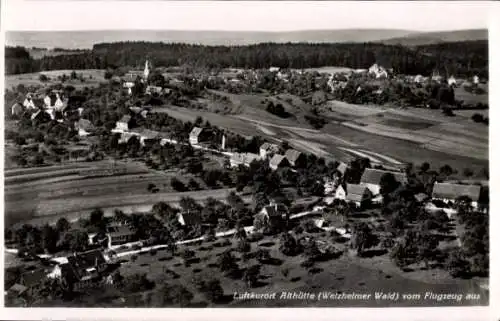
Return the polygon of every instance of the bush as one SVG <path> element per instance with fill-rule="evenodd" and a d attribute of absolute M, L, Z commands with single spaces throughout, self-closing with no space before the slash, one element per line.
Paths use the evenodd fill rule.
<path fill-rule="evenodd" d="M 150 250 L 150 254 L 151 256 L 155 256 L 157 254 L 157 250 L 153 248 Z"/>
<path fill-rule="evenodd" d="M 185 185 L 181 181 L 176 178 L 172 178 L 171 183 L 172 188 L 176 191 L 182 192 L 187 190 L 186 189 Z"/>
<path fill-rule="evenodd" d="M 250 242 L 255 242 L 259 241 L 263 239 L 263 234 L 259 232 L 255 232 L 251 234 L 250 233 L 247 237 L 247 240 Z"/>
<path fill-rule="evenodd" d="M 131 261 L 134 262 L 138 259 L 138 255 L 136 254 L 135 254 L 131 256 Z"/>

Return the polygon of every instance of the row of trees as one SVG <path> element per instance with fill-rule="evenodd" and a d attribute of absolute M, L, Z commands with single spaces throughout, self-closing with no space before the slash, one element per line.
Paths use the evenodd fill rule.
<path fill-rule="evenodd" d="M 478 74 L 488 76 L 488 41 L 470 41 L 438 45 L 427 45 L 410 48 L 397 45 L 388 45 L 372 43 L 313 44 L 302 43 L 292 44 L 265 43 L 245 46 L 211 46 L 141 42 L 125 42 L 96 44 L 91 52 L 51 57 L 47 56 L 36 60 L 32 59 L 26 49 L 21 47 L 6 47 L 6 74 L 59 69 L 104 69 L 126 65 L 133 66 L 147 55 L 158 66 L 189 65 L 213 68 L 227 67 L 266 68 L 273 66 L 284 68 L 308 68 L 326 66 L 344 66 L 354 68 L 367 68 L 375 63 L 392 67 L 397 73 L 412 74 L 430 74 L 433 70 L 438 69 L 460 76 Z M 465 46 L 468 48 L 467 52 L 462 51 Z"/>

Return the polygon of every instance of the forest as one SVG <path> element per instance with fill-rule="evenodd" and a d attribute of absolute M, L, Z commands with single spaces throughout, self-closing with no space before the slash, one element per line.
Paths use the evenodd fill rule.
<path fill-rule="evenodd" d="M 31 58 L 28 51 L 22 47 L 6 47 L 6 74 L 15 74 L 50 70 L 69 69 L 112 69 L 123 66 L 141 66 L 147 57 L 156 67 L 178 66 L 185 65 L 201 68 L 268 68 L 272 66 L 297 69 L 327 66 L 339 66 L 357 69 L 370 67 L 374 62 L 392 69 L 397 73 L 413 75 L 419 74 L 428 75 L 437 70 L 445 74 L 452 74 L 459 77 L 470 77 L 476 74 L 483 78 L 488 78 L 488 41 L 468 41 L 419 46 L 412 48 L 396 45 L 388 45 L 376 43 L 347 43 L 325 44 L 299 43 L 265 43 L 243 46 L 208 46 L 176 43 L 144 42 L 124 42 L 95 44 L 91 51 L 68 55 L 56 56 L 48 56 L 38 59 Z"/>

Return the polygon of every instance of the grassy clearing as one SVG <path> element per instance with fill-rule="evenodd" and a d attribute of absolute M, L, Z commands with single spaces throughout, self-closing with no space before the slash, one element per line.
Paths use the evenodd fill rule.
<path fill-rule="evenodd" d="M 55 70 L 53 71 L 46 71 L 38 73 L 34 73 L 13 75 L 7 75 L 5 78 L 5 88 L 9 88 L 16 87 L 20 84 L 27 86 L 48 86 L 61 83 L 56 77 L 66 74 L 68 78 L 73 70 Z M 69 79 L 63 83 L 64 86 L 71 85 L 78 89 L 86 87 L 96 87 L 102 82 L 107 82 L 104 78 L 105 70 L 90 69 L 88 70 L 74 70 L 78 75 L 82 74 L 85 80 L 84 83 L 78 79 L 73 80 Z M 39 80 L 40 74 L 44 74 L 51 79 L 46 82 L 42 82 Z"/>

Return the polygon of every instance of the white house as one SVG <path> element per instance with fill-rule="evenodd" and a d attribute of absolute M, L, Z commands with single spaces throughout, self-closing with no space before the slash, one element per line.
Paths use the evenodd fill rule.
<path fill-rule="evenodd" d="M 378 79 L 379 78 L 386 78 L 388 77 L 388 73 L 386 69 L 383 67 L 376 64 L 374 64 L 369 68 L 368 73 Z"/>
<path fill-rule="evenodd" d="M 78 131 L 78 135 L 84 137 L 82 136 L 87 136 L 91 134 L 95 129 L 91 122 L 89 120 L 85 119 L 79 119 L 79 121 L 75 123 L 75 127 Z"/>
<path fill-rule="evenodd" d="M 191 131 L 189 135 L 189 141 L 191 145 L 195 145 L 199 144 L 201 140 L 201 136 L 203 132 L 203 128 L 198 127 L 194 127 Z"/>
<path fill-rule="evenodd" d="M 23 106 L 27 109 L 35 109 L 37 108 L 34 103 L 31 95 L 29 94 L 28 94 L 25 99 L 23 103 Z"/>
<path fill-rule="evenodd" d="M 473 77 L 473 84 L 477 84 L 476 85 L 480 83 L 479 77 L 476 75 Z"/>
<path fill-rule="evenodd" d="M 279 72 L 280 70 L 280 68 L 278 67 L 273 67 L 273 66 L 269 68 L 269 71 L 272 72 Z"/>
<path fill-rule="evenodd" d="M 341 185 L 339 185 L 335 191 L 335 194 L 334 199 L 346 200 L 346 196 L 347 194 L 343 186 Z"/>
<path fill-rule="evenodd" d="M 432 197 L 433 200 L 440 200 L 446 203 L 453 203 L 460 197 L 465 196 L 471 199 L 471 205 L 473 208 L 477 208 L 479 198 L 481 190 L 481 186 L 475 185 L 465 185 L 449 183 L 435 183 L 433 188 Z"/>

